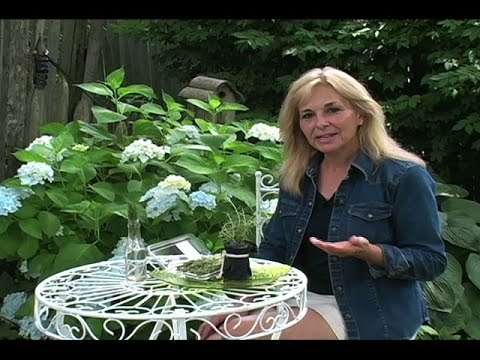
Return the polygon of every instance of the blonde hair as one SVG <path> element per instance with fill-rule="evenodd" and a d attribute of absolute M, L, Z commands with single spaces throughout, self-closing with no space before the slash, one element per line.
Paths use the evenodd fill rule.
<path fill-rule="evenodd" d="M 308 97 L 315 86 L 322 84 L 330 85 L 336 92 L 350 103 L 354 109 L 364 117 L 364 121 L 358 132 L 360 147 L 377 163 L 387 158 L 406 160 L 425 166 L 425 162 L 418 156 L 404 149 L 388 134 L 385 124 L 385 115 L 380 104 L 374 100 L 366 88 L 358 81 L 347 73 L 332 67 L 325 67 L 309 70 L 292 83 L 281 107 L 278 122 L 284 141 L 285 161 L 280 171 L 280 179 L 285 190 L 297 195 L 301 195 L 300 184 L 310 161 L 317 152 L 308 142 L 300 129 L 299 120 L 299 104 Z"/>

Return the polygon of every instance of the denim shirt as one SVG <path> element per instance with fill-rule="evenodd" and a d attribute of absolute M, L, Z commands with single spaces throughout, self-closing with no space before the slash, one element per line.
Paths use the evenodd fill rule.
<path fill-rule="evenodd" d="M 385 267 L 381 268 L 354 257 L 327 256 L 333 291 L 345 323 L 349 339 L 408 339 L 414 336 L 421 325 L 429 320 L 422 289 L 421 282 L 432 280 L 446 270 L 447 262 L 435 196 L 435 182 L 425 168 L 412 162 L 390 159 L 377 164 L 364 152 L 360 152 L 350 169 L 348 176 L 338 187 L 330 220 L 327 240 L 331 242 L 345 241 L 352 235 L 362 236 L 383 249 Z M 302 185 L 303 197 L 298 197 L 280 189 L 277 209 L 265 230 L 265 237 L 259 248 L 258 257 L 292 265 L 297 253 L 312 212 L 319 166 L 323 154 L 319 153 L 311 161 L 304 177 Z"/>

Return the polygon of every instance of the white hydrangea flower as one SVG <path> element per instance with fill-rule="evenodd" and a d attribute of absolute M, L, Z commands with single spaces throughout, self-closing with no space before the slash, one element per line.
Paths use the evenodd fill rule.
<path fill-rule="evenodd" d="M 165 140 L 169 144 L 173 145 L 186 138 L 191 140 L 196 141 L 200 139 L 200 132 L 198 128 L 194 125 L 182 125 L 180 126 L 175 128 L 173 132 L 167 135 Z"/>
<path fill-rule="evenodd" d="M 114 250 L 113 249 L 111 253 L 113 256 L 108 260 L 114 260 L 123 259 L 125 256 L 125 250 L 127 242 L 127 238 L 125 237 L 121 237 L 119 241 L 118 241 Z"/>
<path fill-rule="evenodd" d="M 122 163 L 129 161 L 140 161 L 142 164 L 152 159 L 162 160 L 166 153 L 170 151 L 169 147 L 155 145 L 150 139 L 138 139 L 133 142 L 126 147 L 122 153 L 121 158 Z"/>
<path fill-rule="evenodd" d="M 51 166 L 45 163 L 33 161 L 23 165 L 18 169 L 17 173 L 22 185 L 26 185 L 30 186 L 38 184 L 45 184 L 45 181 L 53 182 L 53 178 L 54 172 Z"/>
<path fill-rule="evenodd" d="M 30 143 L 26 149 L 27 150 L 31 150 L 33 149 L 35 145 L 42 145 L 50 149 L 53 149 L 53 147 L 51 143 L 53 139 L 53 137 L 52 136 L 44 135 L 45 136 L 41 136 L 35 139 Z"/>
<path fill-rule="evenodd" d="M 178 128 L 178 129 L 186 134 L 187 138 L 193 139 L 194 140 L 198 140 L 200 137 L 200 133 L 198 129 L 195 125 L 183 125 Z"/>
<path fill-rule="evenodd" d="M 181 176 L 175 175 L 168 175 L 163 181 L 159 182 L 157 186 L 164 189 L 181 190 L 190 191 L 191 187 L 191 183 L 187 180 Z"/>
<path fill-rule="evenodd" d="M 27 273 L 28 273 L 28 264 L 27 260 L 23 260 L 25 261 L 22 261 L 21 266 L 20 265 L 19 271 L 24 274 Z"/>
<path fill-rule="evenodd" d="M 26 148 L 26 150 L 34 150 L 34 149 L 36 145 L 40 145 L 44 146 L 49 149 L 52 150 L 52 154 L 50 155 L 43 154 L 41 155 L 46 156 L 47 160 L 61 162 L 63 159 L 63 153 L 67 150 L 63 148 L 60 152 L 56 153 L 54 151 L 52 143 L 54 136 L 44 135 L 33 140 Z"/>
<path fill-rule="evenodd" d="M 246 138 L 254 137 L 258 139 L 263 141 L 280 142 L 281 140 L 280 132 L 278 127 L 272 126 L 262 123 L 258 123 L 253 125 L 247 133 Z"/>
<path fill-rule="evenodd" d="M 64 229 L 63 225 L 60 225 L 60 226 L 56 233 L 55 232 L 55 236 L 64 236 Z"/>

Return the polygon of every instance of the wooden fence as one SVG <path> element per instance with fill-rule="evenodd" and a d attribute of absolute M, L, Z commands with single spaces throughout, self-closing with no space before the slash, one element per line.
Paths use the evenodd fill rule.
<path fill-rule="evenodd" d="M 148 84 L 159 94 L 162 89 L 174 96 L 183 85 L 162 78 L 156 71 L 152 62 L 153 52 L 148 43 L 141 43 L 113 32 L 110 26 L 116 20 L 86 19 L 54 20 L 30 19 L 16 20 L 0 20 L 0 180 L 14 175 L 20 164 L 11 153 L 17 150 L 23 148 L 40 135 L 40 126 L 47 122 L 67 122 L 78 119 L 91 121 L 91 99 L 72 84 L 103 80 L 105 75 L 121 66 L 125 68 L 127 84 Z M 34 51 L 40 38 L 49 52 L 48 55 L 65 73 L 59 72 L 50 62 L 46 88 L 39 90 L 34 87 Z"/>

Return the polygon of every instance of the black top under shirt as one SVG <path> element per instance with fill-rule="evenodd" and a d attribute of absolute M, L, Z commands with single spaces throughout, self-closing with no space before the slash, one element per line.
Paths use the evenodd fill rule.
<path fill-rule="evenodd" d="M 313 236 L 325 241 L 327 240 L 328 230 L 331 215 L 333 207 L 333 203 L 334 195 L 327 201 L 321 193 L 317 191 L 314 202 L 313 210 L 298 252 L 293 264 L 293 266 L 304 272 L 308 280 L 308 284 L 307 289 L 318 294 L 333 295 L 333 293 L 328 265 L 328 257 L 327 253 L 311 244 L 308 237 Z"/>

